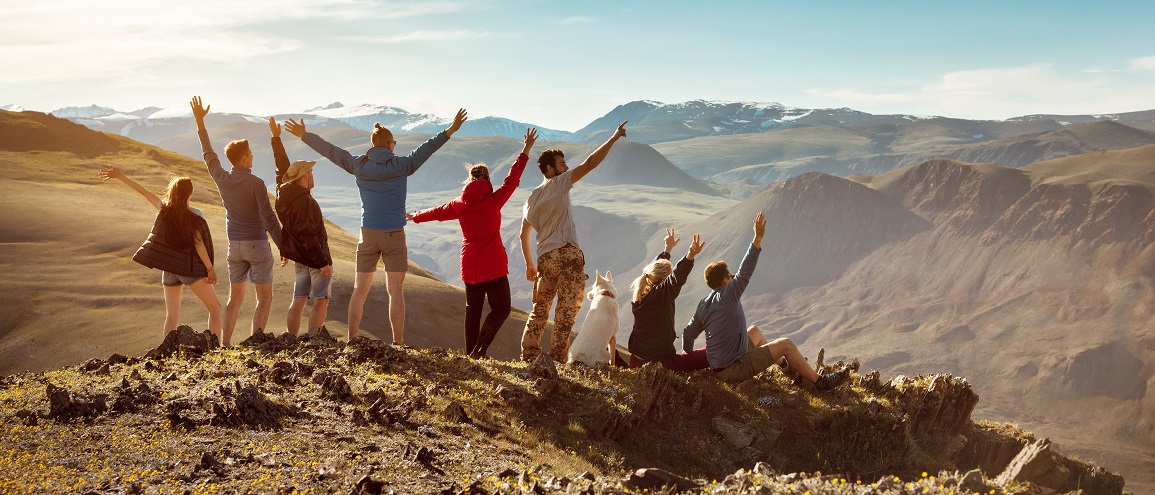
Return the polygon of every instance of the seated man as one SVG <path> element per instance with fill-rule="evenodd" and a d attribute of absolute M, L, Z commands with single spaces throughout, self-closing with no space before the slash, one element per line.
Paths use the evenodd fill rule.
<path fill-rule="evenodd" d="M 819 376 L 804 358 L 793 342 L 784 337 L 767 343 L 756 326 L 746 327 L 746 321 L 740 298 L 749 282 L 761 251 L 761 241 L 764 235 L 766 222 L 762 213 L 758 213 L 754 221 L 755 236 L 739 268 L 737 275 L 731 275 L 725 262 L 719 261 L 709 264 L 704 273 L 706 283 L 713 291 L 699 303 L 695 313 L 683 331 L 683 347 L 685 352 L 691 352 L 696 338 L 702 333 L 706 333 L 706 348 L 709 365 L 723 381 L 738 382 L 749 379 L 784 358 L 788 366 L 823 391 L 835 388 L 847 378 L 850 370 L 846 369 Z"/>

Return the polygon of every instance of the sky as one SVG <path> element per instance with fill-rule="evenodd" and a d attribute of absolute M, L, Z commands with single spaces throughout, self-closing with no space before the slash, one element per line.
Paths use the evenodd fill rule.
<path fill-rule="evenodd" d="M 642 99 L 673 103 L 694 100 L 774 102 L 801 108 L 847 107 L 876 114 L 896 113 L 996 120 L 1028 114 L 1098 114 L 1155 109 L 1155 2 L 1017 1 L 733 1 L 716 3 L 669 1 L 434 0 L 405 2 L 374 0 L 223 0 L 174 2 L 151 0 L 0 0 L 0 104 L 42 111 L 95 104 L 124 111 L 186 104 L 192 95 L 201 95 L 214 111 L 264 115 L 294 112 L 339 101 L 347 105 L 374 103 L 450 118 L 458 107 L 468 108 L 472 117 L 493 115 L 572 132 L 625 103 Z"/>

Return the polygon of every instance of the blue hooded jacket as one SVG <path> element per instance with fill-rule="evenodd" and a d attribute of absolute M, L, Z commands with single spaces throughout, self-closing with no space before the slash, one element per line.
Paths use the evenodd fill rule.
<path fill-rule="evenodd" d="M 407 177 L 412 174 L 436 151 L 448 141 L 449 137 L 445 132 L 440 132 L 421 145 L 407 156 L 398 156 L 385 147 L 371 147 L 365 155 L 355 156 L 345 150 L 335 146 L 313 133 L 306 133 L 301 140 L 317 152 L 354 176 L 359 189 L 362 208 L 362 227 L 380 230 L 393 230 L 403 228 L 406 223 L 405 210 L 407 190 Z"/>

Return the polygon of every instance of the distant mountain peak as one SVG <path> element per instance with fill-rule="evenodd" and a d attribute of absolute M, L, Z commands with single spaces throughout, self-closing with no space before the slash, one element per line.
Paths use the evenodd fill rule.
<path fill-rule="evenodd" d="M 93 104 L 85 107 L 65 107 L 51 111 L 50 114 L 61 118 L 87 118 L 118 113 L 115 109 L 103 107 Z"/>
<path fill-rule="evenodd" d="M 327 110 L 331 110 L 339 108 L 343 108 L 345 105 L 340 102 L 334 102 L 324 106 L 313 107 L 305 110 L 301 113 L 307 113 L 320 111 Z"/>

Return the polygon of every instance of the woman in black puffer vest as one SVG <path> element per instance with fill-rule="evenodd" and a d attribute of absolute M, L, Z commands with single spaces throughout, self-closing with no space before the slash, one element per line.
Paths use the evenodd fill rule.
<path fill-rule="evenodd" d="M 193 292 L 204 304 L 209 314 L 208 323 L 209 330 L 219 339 L 221 335 L 221 305 L 213 287 L 217 280 L 213 261 L 214 257 L 211 234 L 200 210 L 189 207 L 193 187 L 191 179 L 184 177 L 174 178 L 169 184 L 163 200 L 114 168 L 109 167 L 99 172 L 101 180 L 118 179 L 140 194 L 158 210 L 152 231 L 144 243 L 133 256 L 133 260 L 145 266 L 162 270 L 161 280 L 164 292 L 166 315 L 163 329 L 165 335 L 178 327 L 184 285 L 189 286 Z"/>

